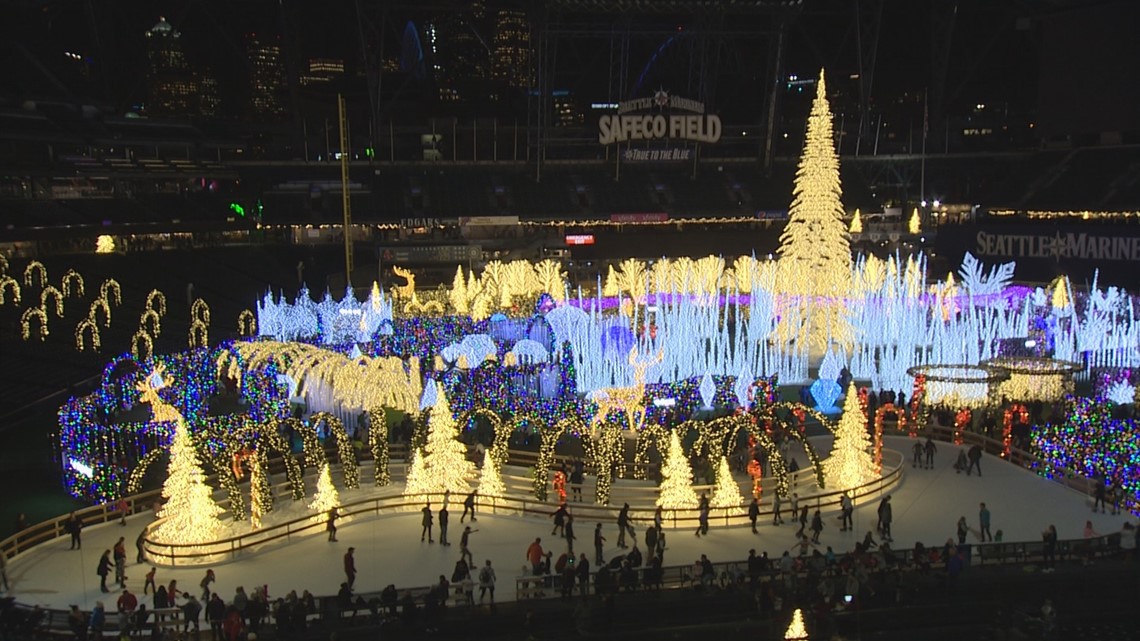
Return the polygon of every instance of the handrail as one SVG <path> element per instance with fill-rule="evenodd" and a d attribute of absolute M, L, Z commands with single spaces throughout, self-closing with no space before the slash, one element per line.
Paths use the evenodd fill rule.
<path fill-rule="evenodd" d="M 153 541 L 153 533 L 164 521 L 160 519 L 149 524 L 144 531 L 144 551 L 151 562 L 171 565 L 208 563 L 215 564 L 236 557 L 241 551 L 298 535 L 325 531 L 324 516 L 310 514 L 261 529 L 209 542 L 193 544 Z M 424 501 L 403 495 L 374 496 L 338 506 L 338 514 L 342 519 L 360 515 L 378 515 L 382 512 L 417 511 Z M 496 513 L 501 510 L 524 514 L 550 515 L 557 507 L 557 503 L 522 497 L 479 495 L 475 506 Z M 849 490 L 853 500 L 880 493 L 896 484 L 901 476 L 903 457 L 897 452 L 884 449 L 890 471 L 885 475 Z M 618 511 L 615 507 L 576 503 L 574 510 L 582 518 L 597 520 L 615 520 Z M 712 514 L 718 523 L 724 525 L 743 524 L 748 517 L 745 505 L 729 508 L 714 508 Z M 696 522 L 700 518 L 697 508 L 665 510 L 665 520 L 674 528 Z M 801 497 L 801 503 L 819 508 L 839 503 L 843 491 L 831 490 Z M 633 520 L 651 521 L 653 517 L 652 509 L 639 506 L 629 514 Z M 420 496 L 439 502 L 444 498 L 444 493 L 427 493 Z M 762 514 L 773 514 L 770 509 Z"/>

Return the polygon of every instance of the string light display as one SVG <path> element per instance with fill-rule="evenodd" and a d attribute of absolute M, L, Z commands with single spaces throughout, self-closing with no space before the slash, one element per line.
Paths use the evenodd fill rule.
<path fill-rule="evenodd" d="M 857 208 L 853 215 L 848 229 L 851 234 L 861 234 L 863 231 L 863 224 L 860 209 Z"/>
<path fill-rule="evenodd" d="M 1010 376 L 1006 370 L 982 365 L 924 365 L 910 368 L 906 372 L 915 378 L 915 390 L 917 397 L 912 394 L 912 405 L 915 397 L 928 405 L 955 408 L 979 408 L 992 403 L 992 386 L 1005 380 Z M 920 386 L 918 376 L 922 377 Z"/>
<path fill-rule="evenodd" d="M 369 431 L 371 451 L 374 463 L 374 478 L 376 486 L 385 486 L 391 483 L 389 441 L 389 429 L 386 412 L 381 408 L 375 407 L 368 410 L 369 422 Z"/>
<path fill-rule="evenodd" d="M 188 331 L 188 345 L 191 349 L 208 347 L 208 326 L 199 320 L 194 320 L 191 324 Z"/>
<path fill-rule="evenodd" d="M 1065 399 L 1062 423 L 1036 426 L 1031 435 L 1031 451 L 1041 462 L 1031 463 L 1039 473 L 1049 478 L 1083 477 L 1107 484 L 1119 482 L 1126 495 L 1126 503 L 1135 503 L 1140 497 L 1140 430 L 1135 419 L 1113 419 L 1111 413 L 1111 405 L 1102 398 L 1070 397 Z"/>
<path fill-rule="evenodd" d="M 161 332 L 161 322 L 160 317 L 157 311 L 153 309 L 147 308 L 141 314 L 139 320 L 139 331 L 145 331 L 153 337 L 157 338 Z"/>
<path fill-rule="evenodd" d="M 1084 363 L 1049 358 L 1004 356 L 986 360 L 981 364 L 1008 372 L 1008 379 L 999 384 L 996 392 L 998 396 L 1025 402 L 1032 401 L 1055 402 L 1072 392 L 1072 375 L 1085 369 Z"/>
<path fill-rule="evenodd" d="M 191 317 L 192 321 L 196 321 L 208 326 L 210 323 L 210 310 L 208 305 L 201 297 L 194 300 L 191 309 Z"/>
<path fill-rule="evenodd" d="M 426 494 L 430 492 L 422 450 L 418 448 L 413 448 L 411 462 L 408 468 L 404 493 L 407 498 L 413 502 L 419 502 L 424 500 Z"/>
<path fill-rule="evenodd" d="M 109 235 L 99 235 L 96 239 L 96 243 L 95 254 L 108 254 L 116 252 L 116 246 L 114 238 Z"/>
<path fill-rule="evenodd" d="M 918 208 L 913 208 L 912 214 L 908 220 L 908 232 L 912 235 L 917 235 L 921 233 L 921 220 Z"/>
<path fill-rule="evenodd" d="M 58 318 L 63 318 L 64 308 L 63 302 L 64 296 L 60 290 L 51 285 L 47 285 L 41 292 L 40 301 L 40 305 L 45 311 L 50 308 L 47 305 L 49 298 L 54 300 L 54 309 Z"/>
<path fill-rule="evenodd" d="M 967 408 L 963 408 L 958 410 L 955 414 L 954 424 L 953 443 L 960 446 L 963 442 L 962 433 L 967 429 L 971 422 L 972 418 L 972 412 Z"/>
<path fill-rule="evenodd" d="M 100 297 L 106 301 L 112 302 L 116 305 L 121 305 L 121 288 L 118 282 L 114 279 L 108 279 L 101 284 L 100 291 Z"/>
<path fill-rule="evenodd" d="M 159 316 L 165 316 L 167 311 L 166 304 L 166 297 L 164 293 L 156 289 L 152 289 L 148 294 L 145 305 L 146 309 L 150 309 L 156 311 Z"/>
<path fill-rule="evenodd" d="M 77 351 L 84 352 L 86 345 L 85 340 L 85 336 L 89 336 L 90 345 L 92 350 L 99 351 L 101 345 L 100 334 L 97 325 L 89 318 L 85 318 L 78 323 L 75 331 L 76 345 Z"/>
<path fill-rule="evenodd" d="M 148 361 L 153 355 L 153 341 L 150 335 L 141 328 L 131 337 L 131 347 L 134 358 L 140 361 Z"/>
<path fill-rule="evenodd" d="M 101 296 L 92 301 L 89 311 L 88 318 L 95 322 L 97 321 L 99 312 L 103 312 L 103 327 L 106 328 L 110 327 L 111 319 L 111 312 L 109 303 L 106 298 Z"/>
<path fill-rule="evenodd" d="M 48 277 L 46 268 L 39 260 L 33 260 L 25 267 L 24 274 L 24 285 L 27 287 L 32 287 L 34 282 L 38 282 L 38 286 L 42 288 L 48 284 Z"/>
<path fill-rule="evenodd" d="M 327 427 L 327 432 L 332 435 L 336 443 L 339 460 L 344 478 L 346 488 L 355 489 L 359 487 L 359 469 L 351 439 L 344 424 L 338 417 L 327 412 L 318 412 L 310 416 L 309 423 L 319 432 L 319 427 L 323 422 Z"/>
<path fill-rule="evenodd" d="M 6 274 L 9 267 L 9 263 L 6 257 L 2 254 L 0 254 L 0 275 Z"/>
<path fill-rule="evenodd" d="M 0 305 L 4 304 L 10 299 L 13 304 L 19 304 L 21 301 L 21 287 L 18 281 L 8 276 L 0 277 Z"/>
<path fill-rule="evenodd" d="M 61 285 L 63 293 L 66 297 L 75 296 L 81 298 L 85 295 L 85 285 L 83 277 L 74 269 L 69 269 L 62 278 Z"/>
<path fill-rule="evenodd" d="M 246 309 L 239 314 L 237 323 L 239 336 L 256 336 L 257 332 L 256 319 L 252 311 Z"/>
<path fill-rule="evenodd" d="M 595 503 L 602 505 L 608 505 L 611 493 L 613 479 L 615 472 L 615 465 L 620 461 L 624 451 L 622 434 L 620 428 L 610 423 L 604 423 L 601 427 L 593 431 L 593 435 L 583 441 L 584 450 L 592 463 L 597 474 L 595 492 Z"/>
<path fill-rule="evenodd" d="M 48 317 L 42 307 L 33 307 L 25 310 L 21 316 L 21 334 L 24 341 L 30 340 L 32 333 L 32 320 L 37 321 L 38 332 L 38 336 L 41 341 L 45 341 L 49 334 L 48 323 Z"/>
<path fill-rule="evenodd" d="M 1028 410 L 1025 405 L 1018 403 L 1014 403 L 1005 409 L 1003 413 L 1003 429 L 1002 433 L 1003 449 L 1001 454 L 1002 458 L 1009 458 L 1012 439 L 1012 432 L 1013 420 L 1016 415 L 1019 423 L 1025 425 L 1029 425 L 1029 417 Z"/>

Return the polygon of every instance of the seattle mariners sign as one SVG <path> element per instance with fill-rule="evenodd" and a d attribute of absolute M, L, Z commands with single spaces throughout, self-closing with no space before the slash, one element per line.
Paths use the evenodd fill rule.
<path fill-rule="evenodd" d="M 998 234 L 979 231 L 976 235 L 977 255 L 1022 258 L 1041 258 L 1094 260 L 1103 261 L 1140 261 L 1140 237 L 1096 235 L 1084 233 L 1055 233 L 1051 235 L 1029 234 Z"/>
<path fill-rule="evenodd" d="M 719 116 L 705 113 L 705 107 L 702 102 L 671 95 L 660 89 L 652 98 L 641 98 L 619 103 L 617 113 L 602 115 L 599 120 L 599 142 L 604 145 L 632 140 L 678 139 L 714 144 L 720 139 L 722 128 Z M 676 111 L 688 113 L 668 113 Z"/>

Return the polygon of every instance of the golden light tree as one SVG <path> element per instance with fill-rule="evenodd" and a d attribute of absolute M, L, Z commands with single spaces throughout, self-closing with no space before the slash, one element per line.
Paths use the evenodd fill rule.
<path fill-rule="evenodd" d="M 908 232 L 913 235 L 918 235 L 921 231 L 921 220 L 918 208 L 914 208 L 911 216 L 908 221 Z"/>
<path fill-rule="evenodd" d="M 175 426 L 166 478 L 161 494 L 166 501 L 157 516 L 165 521 L 154 531 L 156 540 L 168 543 L 203 543 L 217 539 L 222 526 L 218 517 L 223 511 L 213 499 L 211 488 L 207 485 L 199 456 L 185 421 L 179 412 L 161 398 L 158 392 L 170 383 L 160 365 L 138 387 L 141 402 L 150 403 L 155 422 L 173 422 Z"/>
<path fill-rule="evenodd" d="M 716 475 L 716 486 L 710 501 L 710 506 L 724 508 L 739 507 L 744 501 L 737 482 L 733 476 L 726 456 L 722 456 L 720 460 Z"/>
<path fill-rule="evenodd" d="M 329 511 L 340 506 L 339 494 L 332 482 L 328 462 L 322 462 L 319 473 L 316 490 L 312 500 L 307 506 L 309 510 L 315 513 L 311 520 L 316 523 L 325 522 Z"/>
<path fill-rule="evenodd" d="M 863 232 L 863 224 L 860 209 L 857 208 L 853 216 L 849 226 L 849 232 L 852 234 L 858 234 Z"/>
<path fill-rule="evenodd" d="M 842 416 L 836 429 L 835 438 L 830 455 L 822 464 L 827 487 L 831 490 L 844 490 L 854 488 L 874 478 L 875 468 L 871 451 L 871 441 L 866 427 L 867 420 L 858 400 L 858 394 L 853 382 L 848 386 Z"/>
<path fill-rule="evenodd" d="M 412 459 L 409 465 L 407 475 L 405 489 L 405 494 L 414 501 L 418 501 L 420 497 L 428 491 L 428 486 L 423 454 L 421 450 L 417 448 L 413 450 Z"/>
<path fill-rule="evenodd" d="M 441 492 L 448 490 L 457 495 L 466 495 L 470 489 L 468 480 L 474 475 L 474 465 L 466 459 L 467 448 L 458 438 L 458 426 L 451 412 L 448 400 L 442 386 L 437 383 L 432 383 L 439 386 L 435 404 L 432 409 L 428 422 L 428 431 L 423 460 L 425 492 Z"/>
<path fill-rule="evenodd" d="M 688 459 L 683 450 L 677 432 L 672 432 L 669 446 L 662 469 L 663 480 L 659 489 L 659 494 L 656 504 L 667 509 L 681 509 L 697 507 L 699 499 L 692 486 L 693 474 Z"/>
<path fill-rule="evenodd" d="M 453 310 L 460 315 L 465 315 L 468 311 L 468 299 L 466 283 L 465 284 L 462 265 L 457 266 L 456 274 L 453 279 L 452 287 L 449 293 L 449 297 Z"/>
<path fill-rule="evenodd" d="M 779 276 L 775 293 L 782 295 L 783 319 L 777 329 L 779 338 L 785 341 L 796 340 L 797 344 L 808 343 L 812 349 L 822 351 L 831 340 L 845 346 L 853 341 L 853 333 L 848 318 L 845 298 L 851 290 L 852 261 L 849 232 L 844 221 L 838 157 L 835 148 L 831 113 L 827 99 L 824 75 L 822 69 L 808 122 L 806 139 L 796 176 L 788 222 L 780 238 Z"/>
<path fill-rule="evenodd" d="M 805 625 L 802 610 L 798 608 L 793 612 L 793 617 L 785 633 L 784 637 L 785 641 L 808 641 L 809 637 Z"/>
<path fill-rule="evenodd" d="M 501 496 L 506 493 L 506 489 L 501 477 L 499 467 L 499 463 L 497 463 L 488 451 L 485 456 L 478 487 L 479 494 L 483 496 Z"/>

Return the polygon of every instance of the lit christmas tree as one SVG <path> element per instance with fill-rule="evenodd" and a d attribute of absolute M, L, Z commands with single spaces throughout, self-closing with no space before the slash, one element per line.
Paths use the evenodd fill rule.
<path fill-rule="evenodd" d="M 719 508 L 739 507 L 743 502 L 743 497 L 740 491 L 739 486 L 733 476 L 726 456 L 721 456 L 716 476 L 716 487 L 710 501 L 710 506 Z"/>
<path fill-rule="evenodd" d="M 813 349 L 821 351 L 831 341 L 846 345 L 852 342 L 852 330 L 848 320 L 845 297 L 851 290 L 852 262 L 849 233 L 844 220 L 839 173 L 839 162 L 835 147 L 831 114 L 826 96 L 824 75 L 822 69 L 808 122 L 805 144 L 796 177 L 788 222 L 781 236 L 776 293 L 784 295 L 782 320 L 777 329 L 778 338 L 785 341 L 796 340 L 799 345 L 806 343 Z"/>
<path fill-rule="evenodd" d="M 214 501 L 211 488 L 206 484 L 199 457 L 185 421 L 179 412 L 160 397 L 159 390 L 169 385 L 161 365 L 138 386 L 141 402 L 150 403 L 155 422 L 174 422 L 175 430 L 170 449 L 167 477 L 161 494 L 166 501 L 157 516 L 165 520 L 155 532 L 155 539 L 162 542 L 192 544 L 212 541 L 218 538 L 222 528 L 218 517 L 224 511 Z"/>
<path fill-rule="evenodd" d="M 856 487 L 874 478 L 874 465 L 871 453 L 871 442 L 866 427 L 866 418 L 859 403 L 855 386 L 852 382 L 847 389 L 843 415 L 836 430 L 835 437 L 830 456 L 822 463 L 828 489 L 844 490 Z"/>
<path fill-rule="evenodd" d="M 468 311 L 468 303 L 467 288 L 464 279 L 462 266 L 459 265 L 453 280 L 452 288 L 449 293 L 449 298 L 455 312 L 460 315 L 465 315 Z"/>
<path fill-rule="evenodd" d="M 662 470 L 663 479 L 656 504 L 666 509 L 680 509 L 697 507 L 699 499 L 692 486 L 692 472 L 688 459 L 683 450 L 677 433 L 673 431 Z"/>
<path fill-rule="evenodd" d="M 793 612 L 793 617 L 785 633 L 784 637 L 785 641 L 809 641 L 809 637 L 805 627 L 802 610 L 798 608 Z"/>
<path fill-rule="evenodd" d="M 315 522 L 324 522 L 327 518 L 328 511 L 341 505 L 338 492 L 332 482 L 328 462 L 321 464 L 316 490 L 312 501 L 308 505 L 309 510 L 316 513 L 311 520 Z"/>
<path fill-rule="evenodd" d="M 478 488 L 479 494 L 483 496 L 502 496 L 507 492 L 501 478 L 498 464 L 491 455 L 489 450 L 485 456 Z"/>
<path fill-rule="evenodd" d="M 914 208 L 912 214 L 912 215 L 908 221 L 908 232 L 913 235 L 918 235 L 921 231 L 921 219 L 919 213 L 918 208 Z"/>
<path fill-rule="evenodd" d="M 448 490 L 457 495 L 465 495 L 470 491 L 468 479 L 474 476 L 474 465 L 466 459 L 467 448 L 458 438 L 458 426 L 452 415 L 444 389 L 440 387 L 428 421 L 428 432 L 423 462 L 424 468 L 424 487 L 427 492 L 443 492 Z"/>
<path fill-rule="evenodd" d="M 859 234 L 863 232 L 863 226 L 860 209 L 857 208 L 851 221 L 849 227 L 849 232 L 852 234 Z"/>
<path fill-rule="evenodd" d="M 423 454 L 421 450 L 417 448 L 413 450 L 412 460 L 409 466 L 406 482 L 405 495 L 409 496 L 414 501 L 421 500 L 424 493 L 428 491 L 428 486 Z"/>

